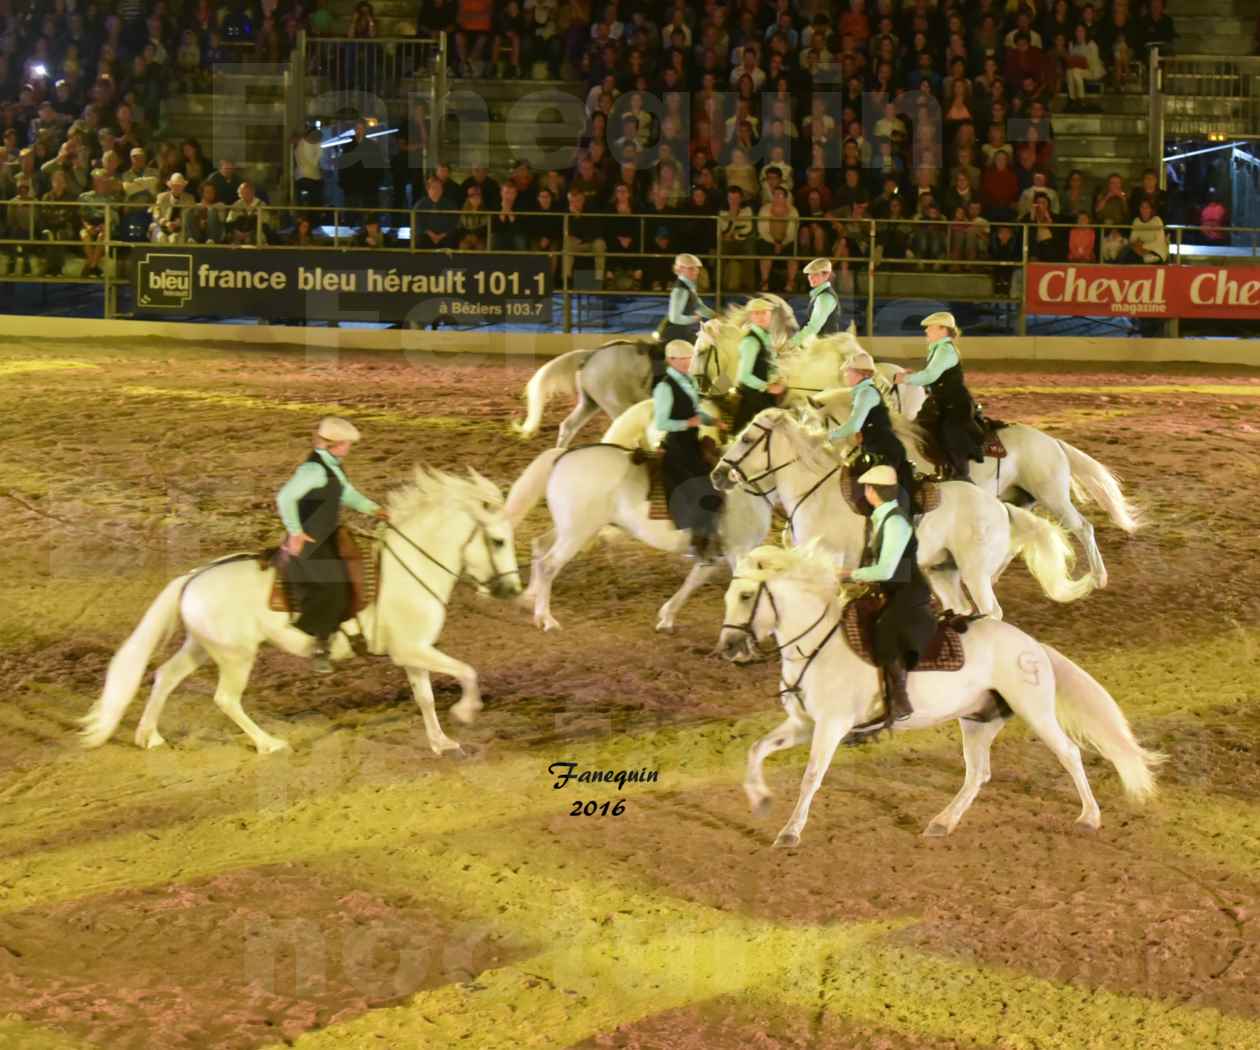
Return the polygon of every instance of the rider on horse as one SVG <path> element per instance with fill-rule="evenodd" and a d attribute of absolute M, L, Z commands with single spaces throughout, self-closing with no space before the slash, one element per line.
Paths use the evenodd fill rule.
<path fill-rule="evenodd" d="M 893 429 L 890 411 L 874 381 L 875 363 L 868 352 L 860 350 L 850 355 L 843 365 L 843 375 L 852 392 L 851 412 L 848 419 L 830 431 L 829 440 L 853 439 L 861 443 L 855 473 L 881 464 L 890 466 L 896 471 L 897 483 L 902 491 L 898 503 L 907 511 L 916 483 L 916 474 L 900 439 Z"/>
<path fill-rule="evenodd" d="M 748 322 L 746 332 L 739 345 L 739 368 L 736 380 L 740 396 L 740 402 L 732 429 L 737 435 L 762 410 L 777 405 L 779 396 L 786 390 L 784 384 L 770 378 L 775 369 L 776 355 L 770 344 L 769 328 L 774 307 L 769 300 L 755 298 L 748 303 L 746 309 Z"/>
<path fill-rule="evenodd" d="M 976 419 L 976 406 L 966 387 L 959 354 L 955 344 L 959 333 L 953 314 L 941 311 L 930 315 L 921 322 L 929 347 L 929 356 L 925 368 L 915 373 L 899 372 L 894 379 L 896 383 L 906 382 L 927 387 L 928 396 L 915 420 L 933 437 L 938 456 L 944 457 L 949 477 L 960 480 L 970 480 L 970 462 L 983 463 L 983 435 Z"/>
<path fill-rule="evenodd" d="M 875 584 L 886 601 L 873 626 L 873 655 L 882 668 L 889 721 L 901 720 L 913 714 L 907 692 L 907 673 L 913 669 L 937 630 L 937 619 L 931 607 L 931 591 L 917 564 L 917 541 L 911 520 L 898 506 L 897 474 L 891 466 L 881 465 L 868 470 L 857 480 L 865 486 L 865 497 L 875 508 L 871 518 L 871 538 L 859 569 L 841 573 L 841 579 Z"/>
<path fill-rule="evenodd" d="M 664 433 L 662 474 L 670 516 L 679 530 L 690 530 L 693 556 L 705 561 L 718 553 L 718 528 L 723 499 L 710 482 L 711 464 L 705 461 L 700 441 L 699 426 L 714 425 L 715 419 L 700 409 L 699 393 L 689 373 L 693 350 L 685 340 L 675 340 L 666 345 L 668 368 L 653 390 L 656 428 Z"/>
<path fill-rule="evenodd" d="M 787 348 L 792 349 L 804 343 L 806 339 L 837 334 L 841 332 L 841 309 L 839 300 L 832 282 L 832 265 L 829 259 L 816 258 L 803 269 L 811 288 L 810 295 L 811 310 L 808 322 L 788 341 Z"/>
<path fill-rule="evenodd" d="M 714 312 L 702 302 L 696 289 L 696 284 L 701 268 L 700 259 L 689 253 L 682 253 L 676 256 L 673 267 L 676 279 L 670 291 L 668 312 L 658 331 L 661 347 L 666 346 L 670 341 L 679 340 L 694 342 L 699 332 L 700 322 L 714 316 Z M 653 381 L 658 383 L 664 373 L 664 355 L 653 355 Z"/>
<path fill-rule="evenodd" d="M 328 658 L 329 639 L 348 615 L 351 601 L 349 572 L 337 549 L 340 505 L 387 520 L 389 512 L 354 489 L 344 473 L 341 462 L 361 436 L 355 426 L 345 419 L 329 416 L 322 419 L 315 432 L 314 450 L 277 494 L 277 506 L 288 535 L 283 549 L 287 552 L 287 577 L 300 612 L 295 626 L 316 639 L 312 669 L 321 675 L 333 671 Z"/>

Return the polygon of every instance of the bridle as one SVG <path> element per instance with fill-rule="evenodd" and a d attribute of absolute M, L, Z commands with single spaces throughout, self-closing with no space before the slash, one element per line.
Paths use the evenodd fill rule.
<path fill-rule="evenodd" d="M 459 548 L 459 571 L 453 570 L 432 555 L 393 524 L 386 522 L 386 531 L 395 534 L 420 555 L 458 582 L 466 580 L 479 587 L 486 587 L 507 576 L 519 576 L 519 567 L 505 572 L 495 572 L 485 580 L 479 579 L 466 571 L 468 549 L 479 537 L 484 546 L 490 568 L 495 569 L 495 560 L 486 524 L 474 518 L 473 530 Z M 391 546 L 387 538 L 382 538 L 382 551 L 390 554 L 409 576 L 446 609 L 447 603 L 418 574 L 414 572 Z"/>
<path fill-rule="evenodd" d="M 782 655 L 785 660 L 804 660 L 804 664 L 793 683 L 789 685 L 781 678 L 780 699 L 790 696 L 799 697 L 803 679 L 814 661 L 842 626 L 844 616 L 838 616 L 835 622 L 815 648 L 807 654 L 801 650 L 798 643 L 822 623 L 834 602 L 827 602 L 817 618 L 804 630 L 791 639 L 768 650 L 762 647 L 753 627 L 758 607 L 763 595 L 768 599 L 774 620 L 771 630 L 777 629 L 780 616 L 773 594 L 768 587 L 766 581 L 760 580 L 747 622 L 743 624 L 722 623 L 722 628 L 741 632 L 749 636 L 753 649 L 763 656 Z M 797 645 L 797 654 L 794 658 L 786 650 Z M 735 576 L 732 581 L 747 580 L 751 578 Z"/>
<path fill-rule="evenodd" d="M 719 366 L 716 344 L 711 342 L 703 350 L 695 352 L 697 357 L 703 355 L 703 362 L 700 374 L 695 377 L 697 387 L 701 393 L 708 393 L 720 376 L 716 373 Z"/>

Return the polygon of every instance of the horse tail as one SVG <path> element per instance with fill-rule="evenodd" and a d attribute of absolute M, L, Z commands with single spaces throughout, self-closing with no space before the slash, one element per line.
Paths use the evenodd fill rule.
<path fill-rule="evenodd" d="M 515 528 L 537 504 L 545 492 L 553 468 L 558 458 L 567 451 L 558 447 L 546 450 L 534 459 L 512 486 L 507 496 L 505 512 Z"/>
<path fill-rule="evenodd" d="M 524 438 L 531 438 L 536 435 L 541 424 L 543 410 L 550 397 L 567 392 L 576 395 L 578 391 L 577 372 L 597 349 L 570 351 L 548 362 L 536 371 L 527 384 L 523 395 L 527 406 L 527 415 L 523 421 L 513 421 L 513 429 Z"/>
<path fill-rule="evenodd" d="M 1071 602 L 1083 597 L 1095 588 L 1095 578 L 1088 573 L 1076 580 L 1071 579 L 1071 569 L 1075 561 L 1075 553 L 1062 528 L 1049 520 L 1010 504 L 1004 504 L 1011 522 L 1012 553 L 1021 556 L 1026 566 L 1048 597 L 1057 602 Z"/>
<path fill-rule="evenodd" d="M 1153 769 L 1168 759 L 1165 754 L 1144 749 L 1138 744 L 1121 709 L 1105 688 L 1084 670 L 1051 647 L 1041 643 L 1049 658 L 1055 676 L 1058 717 L 1065 730 L 1079 743 L 1091 745 L 1116 767 L 1127 795 L 1139 803 L 1151 798 L 1158 792 Z"/>
<path fill-rule="evenodd" d="M 1139 528 L 1140 522 L 1134 509 L 1125 497 L 1118 478 L 1102 464 L 1065 441 L 1058 440 L 1067 457 L 1073 486 L 1077 493 L 1092 499 L 1104 509 L 1115 525 L 1131 535 Z"/>
<path fill-rule="evenodd" d="M 87 749 L 102 746 L 115 731 L 139 687 L 153 653 L 167 643 L 180 621 L 179 608 L 185 585 L 194 573 L 188 573 L 171 581 L 150 606 L 133 632 L 122 644 L 110 661 L 102 694 L 80 721 L 81 744 Z"/>

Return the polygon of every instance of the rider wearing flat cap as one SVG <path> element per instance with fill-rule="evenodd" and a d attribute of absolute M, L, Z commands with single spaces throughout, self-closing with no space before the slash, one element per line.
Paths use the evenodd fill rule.
<path fill-rule="evenodd" d="M 843 375 L 851 390 L 851 409 L 848 419 L 830 431 L 829 440 L 856 439 L 860 441 L 859 469 L 863 471 L 878 465 L 887 465 L 895 470 L 901 493 L 900 502 L 903 510 L 907 509 L 915 486 L 915 473 L 900 439 L 893 429 L 891 414 L 879 390 L 874 383 L 875 363 L 867 351 L 858 350 L 849 356 L 843 366 Z"/>
<path fill-rule="evenodd" d="M 819 258 L 811 261 L 803 270 L 811 287 L 810 296 L 811 312 L 807 322 L 787 343 L 789 349 L 803 344 L 807 339 L 837 334 L 842 331 L 842 313 L 839 300 L 832 282 L 832 265 L 829 259 Z"/>
<path fill-rule="evenodd" d="M 682 253 L 676 256 L 673 267 L 676 278 L 670 292 L 667 315 L 657 332 L 662 346 L 674 340 L 684 340 L 693 344 L 698 335 L 701 322 L 714 316 L 714 312 L 701 301 L 696 286 L 701 267 L 700 259 L 689 253 Z M 663 360 L 657 361 L 654 354 L 654 370 L 653 377 L 654 383 L 660 380 L 665 366 Z"/>
<path fill-rule="evenodd" d="M 284 547 L 288 555 L 288 580 L 294 591 L 300 613 L 294 626 L 315 638 L 313 670 L 320 674 L 332 671 L 328 658 L 329 639 L 347 617 L 351 598 L 348 570 L 337 549 L 336 537 L 341 505 L 388 520 L 388 512 L 353 488 L 345 474 L 341 462 L 361 436 L 356 427 L 344 418 L 325 416 L 316 429 L 313 451 L 278 493 L 277 506 L 288 535 Z"/>
<path fill-rule="evenodd" d="M 740 403 L 731 429 L 737 435 L 760 411 L 778 404 L 778 398 L 785 390 L 784 384 L 771 379 L 776 363 L 776 355 L 770 344 L 769 328 L 774 305 L 768 300 L 755 298 L 746 305 L 747 322 L 744 335 L 739 345 L 739 367 L 736 381 L 740 397 Z"/>
<path fill-rule="evenodd" d="M 960 356 L 955 344 L 959 333 L 953 314 L 941 311 L 930 315 L 921 322 L 929 347 L 929 356 L 924 369 L 913 373 L 898 373 L 894 382 L 905 382 L 927 387 L 928 396 L 915 420 L 934 438 L 937 449 L 946 458 L 951 478 L 970 480 L 970 462 L 983 463 L 983 435 L 976 420 L 976 405 L 965 385 Z"/>
<path fill-rule="evenodd" d="M 871 518 L 871 537 L 860 568 L 841 575 L 843 579 L 874 584 L 885 598 L 885 605 L 873 624 L 873 648 L 875 658 L 884 670 L 885 695 L 891 720 L 901 720 L 913 714 L 907 691 L 907 673 L 916 666 L 922 653 L 935 634 L 937 621 L 930 604 L 931 591 L 917 564 L 917 541 L 912 523 L 897 503 L 897 474 L 891 466 L 881 465 L 866 472 L 857 480 L 864 485 L 866 498 L 875 508 Z"/>
<path fill-rule="evenodd" d="M 717 537 L 723 498 L 715 489 L 709 477 L 711 466 L 704 458 L 700 443 L 699 426 L 716 424 L 714 418 L 701 410 L 699 394 L 690 374 L 692 345 L 683 340 L 673 340 L 666 347 L 668 369 L 653 391 L 655 427 L 664 433 L 662 472 L 668 508 L 676 526 L 691 533 L 692 552 L 697 558 L 708 559 L 717 553 Z"/>

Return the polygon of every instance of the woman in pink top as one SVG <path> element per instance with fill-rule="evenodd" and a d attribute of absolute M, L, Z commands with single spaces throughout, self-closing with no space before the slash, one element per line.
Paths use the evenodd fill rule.
<path fill-rule="evenodd" d="M 1069 235 L 1069 241 L 1068 262 L 1091 263 L 1097 260 L 1096 248 L 1097 232 L 1091 225 L 1091 216 L 1086 212 L 1080 212 L 1077 217 L 1077 227 L 1072 230 Z"/>

